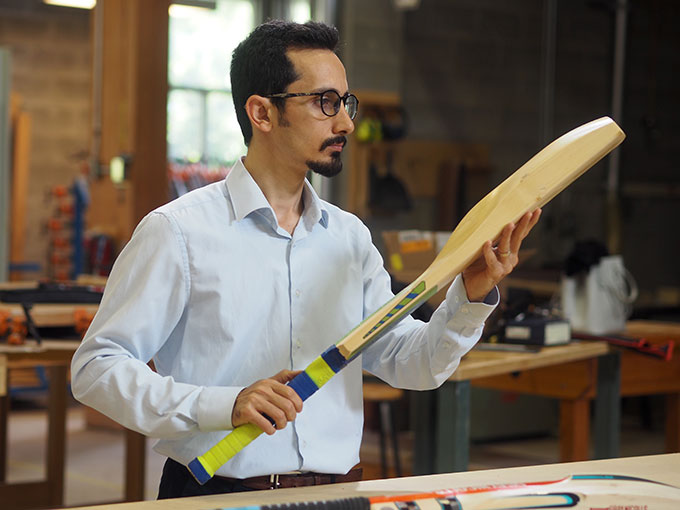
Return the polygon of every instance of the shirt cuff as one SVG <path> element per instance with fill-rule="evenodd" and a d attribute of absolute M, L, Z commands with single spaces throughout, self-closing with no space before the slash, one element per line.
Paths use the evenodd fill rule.
<path fill-rule="evenodd" d="M 470 302 L 467 297 L 467 293 L 461 275 L 457 275 L 447 292 L 445 301 L 450 316 L 456 315 L 469 326 L 478 325 L 485 322 L 486 320 L 500 302 L 500 294 L 497 287 L 494 287 L 481 302 Z"/>
<path fill-rule="evenodd" d="M 244 388 L 242 387 L 232 387 L 210 386 L 202 389 L 198 401 L 198 426 L 200 430 L 206 432 L 210 431 L 227 430 L 233 429 L 231 417 L 235 401 L 238 395 Z"/>

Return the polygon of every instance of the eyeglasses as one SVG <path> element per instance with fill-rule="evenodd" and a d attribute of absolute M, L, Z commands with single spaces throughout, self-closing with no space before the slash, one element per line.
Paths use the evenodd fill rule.
<path fill-rule="evenodd" d="M 338 114 L 342 102 L 348 115 L 352 120 L 356 117 L 359 102 L 356 96 L 348 92 L 344 96 L 340 96 L 335 90 L 328 90 L 323 92 L 299 93 L 281 93 L 268 95 L 263 97 L 270 98 L 278 98 L 285 99 L 294 97 L 315 96 L 319 96 L 320 100 L 320 105 L 323 113 L 327 116 L 332 117 Z"/>

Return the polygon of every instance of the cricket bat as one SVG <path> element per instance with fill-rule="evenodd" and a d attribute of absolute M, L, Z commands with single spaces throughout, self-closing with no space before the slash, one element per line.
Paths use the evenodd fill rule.
<path fill-rule="evenodd" d="M 391 495 L 367 497 L 358 496 L 335 500 L 251 506 L 223 510 L 444 510 L 509 510 L 532 509 L 620 510 L 676 510 L 680 505 L 680 488 L 655 481 L 631 476 L 610 474 L 581 474 L 554 480 L 523 483 L 489 485 L 476 487 L 467 487 L 401 495 Z"/>
<path fill-rule="evenodd" d="M 288 383 L 304 401 L 381 335 L 451 281 L 459 273 L 480 255 L 484 242 L 497 238 L 507 223 L 516 222 L 526 213 L 544 205 L 623 141 L 625 134 L 611 118 L 603 117 L 568 132 L 548 145 L 482 199 L 465 215 L 433 262 L 417 279 L 322 354 L 301 373 Z M 238 426 L 207 452 L 191 461 L 187 467 L 199 483 L 205 484 L 219 468 L 263 432 L 260 428 L 252 424 Z"/>

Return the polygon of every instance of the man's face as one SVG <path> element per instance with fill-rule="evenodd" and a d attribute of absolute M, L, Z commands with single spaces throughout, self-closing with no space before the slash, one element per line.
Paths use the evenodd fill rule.
<path fill-rule="evenodd" d="M 342 169 L 341 152 L 346 142 L 346 138 L 354 129 L 354 124 L 345 111 L 343 104 L 337 115 L 330 117 L 324 114 L 321 108 L 319 96 L 305 96 L 286 99 L 285 109 L 278 119 L 277 145 L 279 150 L 285 153 L 285 160 L 296 166 L 315 172 L 328 177 L 338 174 Z M 329 90 L 334 90 L 342 97 L 348 90 L 345 69 L 337 56 L 329 50 L 289 50 L 287 54 L 300 78 L 292 83 L 285 92 L 294 93 L 323 92 Z"/>

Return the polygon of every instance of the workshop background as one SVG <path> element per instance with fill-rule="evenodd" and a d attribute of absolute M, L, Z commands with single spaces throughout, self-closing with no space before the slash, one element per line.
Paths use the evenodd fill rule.
<path fill-rule="evenodd" d="M 525 243 L 525 257 L 515 276 L 528 284 L 529 301 L 559 309 L 559 293 L 566 260 L 580 242 L 594 241 L 613 254 L 620 254 L 639 291 L 628 318 L 680 321 L 680 174 L 675 163 L 680 139 L 680 3 L 673 0 L 169 0 L 100 0 L 92 10 L 49 5 L 41 0 L 0 0 L 0 280 L 74 280 L 83 275 L 104 277 L 138 221 L 149 211 L 191 188 L 222 178 L 244 148 L 231 103 L 228 74 L 231 49 L 259 22 L 272 16 L 304 21 L 312 17 L 339 26 L 342 56 L 351 88 L 361 100 L 355 129 L 344 155 L 345 171 L 332 180 L 309 176 L 317 190 L 325 198 L 359 215 L 366 222 L 390 270 L 413 269 L 391 267 L 390 233 L 405 231 L 451 231 L 469 208 L 549 142 L 571 129 L 602 116 L 612 116 L 628 135 L 622 145 L 546 206 L 540 223 Z M 542 451 L 553 446 L 558 412 L 554 402 L 536 397 L 510 396 L 479 389 L 473 396 L 472 438 L 478 442 L 538 435 L 538 443 L 514 443 L 492 459 L 473 455 L 476 468 L 552 459 Z M 662 437 L 663 408 L 654 398 L 627 404 L 651 435 Z M 380 411 L 367 407 L 368 457 L 379 463 L 376 431 Z M 10 431 L 10 440 L 33 442 L 32 428 L 21 414 Z M 92 502 L 92 496 L 69 478 L 66 504 Z M 94 484 L 94 492 L 112 500 L 123 482 Z M 406 403 L 399 403 L 397 429 L 407 434 Z M 80 430 L 98 419 L 78 414 L 69 427 Z M 505 405 L 516 418 L 502 421 L 490 417 Z M 15 462 L 13 476 L 34 476 L 31 468 Z M 645 436 L 644 447 L 664 449 L 656 439 Z M 149 473 L 156 473 L 159 463 L 151 456 Z M 521 456 L 535 446 L 542 452 Z"/>
<path fill-rule="evenodd" d="M 674 28 L 680 6 L 674 1 L 501 1 L 422 0 L 403 10 L 393 0 L 356 1 L 312 2 L 340 27 L 343 43 L 341 51 L 352 89 L 394 94 L 407 122 L 404 140 L 427 140 L 481 144 L 488 149 L 487 180 L 463 206 L 469 208 L 484 190 L 489 190 L 555 137 L 589 120 L 618 111 L 617 121 L 628 135 L 613 169 L 608 159 L 598 165 L 548 206 L 537 231 L 527 243 L 540 248 L 528 265 L 559 267 L 578 240 L 601 239 L 622 256 L 643 292 L 639 303 L 651 306 L 679 304 L 680 268 L 676 262 L 680 216 L 677 212 L 679 175 L 675 168 L 673 150 L 680 137 L 678 82 L 680 32 Z M 124 67 L 95 83 L 93 66 L 94 20 L 91 11 L 47 6 L 36 0 L 3 0 L 0 4 L 0 44 L 11 53 L 11 91 L 19 96 L 20 109 L 30 115 L 30 164 L 24 238 L 20 262 L 34 262 L 42 267 L 34 276 L 45 274 L 49 265 L 46 229 L 50 213 L 48 197 L 53 186 L 70 186 L 86 164 L 94 175 L 93 164 L 93 85 L 125 85 L 131 78 Z M 394 211 L 391 219 L 364 213 L 364 219 L 378 228 L 436 229 L 431 200 L 416 200 L 410 211 Z M 131 102 L 116 106 L 121 125 L 104 123 L 100 147 L 100 174 L 106 173 L 111 157 L 125 154 L 130 147 L 121 147 L 120 154 L 106 154 L 108 139 L 130 137 Z M 347 207 L 348 187 L 352 166 L 339 178 L 326 184 L 328 197 Z M 134 193 L 152 195 L 145 209 L 151 209 L 167 197 L 163 178 Z M 253 12 L 281 13 L 281 2 L 259 2 Z M 625 13 L 622 42 L 617 43 L 617 14 Z M 139 32 L 139 38 L 157 39 L 158 31 Z M 223 61 L 219 72 L 227 77 L 229 62 Z M 126 236 L 114 231 L 119 249 Z M 120 24 L 121 42 L 130 29 Z M 238 130 L 231 128 L 238 152 Z M 608 194 L 613 195 L 614 204 L 608 208 Z M 144 211 L 134 213 L 133 224 Z M 373 235 L 380 245 L 379 230 Z"/>

